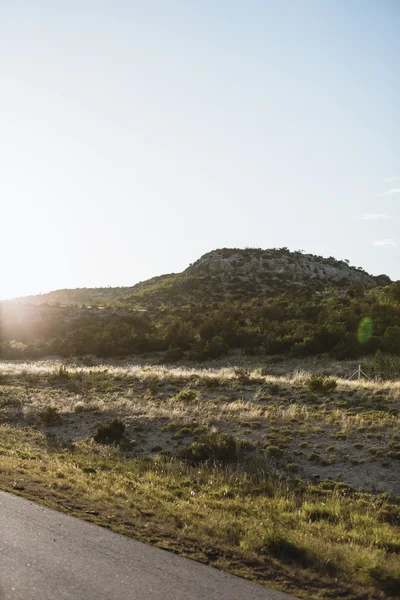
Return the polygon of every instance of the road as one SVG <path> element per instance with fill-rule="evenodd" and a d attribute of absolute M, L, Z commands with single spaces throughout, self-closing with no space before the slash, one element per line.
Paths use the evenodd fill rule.
<path fill-rule="evenodd" d="M 0 600 L 197 600 L 296 600 L 291 597 L 162 550 L 136 541 L 95 525 L 41 506 L 4 492 L 0 492 Z"/>

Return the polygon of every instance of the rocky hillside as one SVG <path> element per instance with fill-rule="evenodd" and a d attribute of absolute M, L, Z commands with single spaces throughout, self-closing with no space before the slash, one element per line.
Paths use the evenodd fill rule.
<path fill-rule="evenodd" d="M 163 306 L 179 306 L 195 303 L 223 302 L 233 300 L 249 300 L 253 298 L 265 298 L 288 290 L 304 288 L 319 291 L 329 288 L 347 288 L 351 286 L 360 286 L 364 288 L 390 284 L 390 279 L 384 275 L 374 277 L 359 267 L 351 267 L 347 261 L 339 261 L 332 257 L 326 258 L 300 252 L 290 252 L 287 248 L 263 250 L 259 249 L 225 249 L 213 250 L 204 255 L 181 273 L 158 276 L 130 287 L 63 290 L 28 298 L 29 302 L 37 304 L 46 303 L 50 304 L 108 306 L 152 308 Z"/>
<path fill-rule="evenodd" d="M 142 304 L 146 306 L 177 305 L 196 303 L 223 302 L 233 300 L 248 300 L 252 298 L 265 298 L 289 290 L 305 288 L 318 291 L 333 287 L 337 289 L 355 286 L 366 288 L 390 284 L 390 279 L 384 275 L 376 277 L 370 275 L 361 268 L 352 267 L 345 261 L 338 261 L 332 257 L 326 258 L 298 252 L 291 252 L 285 248 L 268 250 L 254 249 L 223 249 L 215 250 L 204 255 L 180 274 L 165 276 L 157 281 L 151 280 L 134 287 L 132 295 L 125 299 L 129 302 Z"/>
<path fill-rule="evenodd" d="M 361 268 L 352 267 L 346 261 L 339 261 L 332 257 L 328 258 L 295 252 L 291 252 L 286 249 L 272 249 L 268 250 L 254 249 L 219 249 L 206 254 L 184 271 L 184 275 L 206 276 L 221 275 L 227 277 L 248 277 L 262 281 L 268 280 L 287 281 L 300 286 L 311 280 L 318 281 L 324 285 L 331 284 L 372 286 L 376 285 L 376 278 L 368 274 Z"/>
<path fill-rule="evenodd" d="M 128 288 L 117 288 L 62 290 L 34 298 L 0 304 L 0 358 L 19 359 L 58 355 L 67 357 L 94 355 L 102 358 L 149 354 L 165 353 L 162 360 L 171 361 L 181 360 L 202 361 L 229 355 L 264 356 L 280 354 L 301 357 L 329 353 L 333 359 L 353 359 L 380 351 L 395 355 L 400 354 L 400 282 L 391 285 L 388 276 L 373 277 L 360 268 L 351 267 L 345 262 L 284 250 L 226 249 L 209 252 L 181 273 L 156 277 Z M 388 363 L 390 372 L 398 368 Z"/>

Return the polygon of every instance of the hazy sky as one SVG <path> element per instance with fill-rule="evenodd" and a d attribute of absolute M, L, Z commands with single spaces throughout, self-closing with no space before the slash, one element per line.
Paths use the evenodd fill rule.
<path fill-rule="evenodd" d="M 189 0 L 76 0 L 62 1 L 0 0 L 0 152 L 1 252 L 0 299 L 58 288 L 132 284 L 158 274 L 180 271 L 207 251 L 220 247 L 286 247 L 344 259 L 371 272 L 400 279 L 400 3 L 396 0 L 203 0 L 196 2 Z"/>

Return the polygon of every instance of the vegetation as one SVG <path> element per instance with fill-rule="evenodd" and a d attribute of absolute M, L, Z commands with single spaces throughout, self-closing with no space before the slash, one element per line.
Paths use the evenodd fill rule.
<path fill-rule="evenodd" d="M 355 358 L 380 352 L 392 356 L 400 356 L 400 282 L 392 283 L 386 275 L 370 276 L 361 268 L 350 267 L 347 262 L 290 251 L 286 248 L 266 250 L 225 248 L 207 254 L 180 274 L 163 275 L 127 288 L 109 288 L 64 290 L 0 304 L 0 356 L 8 359 L 35 358 L 52 355 L 71 356 L 123 357 L 137 354 L 162 353 L 167 361 L 215 359 L 233 352 L 248 355 L 290 354 L 297 357 L 329 353 L 335 359 Z"/>
<path fill-rule="evenodd" d="M 125 429 L 125 424 L 121 420 L 117 419 L 113 419 L 108 421 L 104 424 L 100 423 L 97 425 L 96 432 L 92 438 L 97 442 L 103 444 L 114 444 L 119 442 L 124 439 Z"/>
<path fill-rule="evenodd" d="M 333 378 L 328 378 L 320 376 L 314 374 L 309 378 L 308 385 L 310 392 L 315 393 L 327 393 L 332 391 L 336 388 L 337 384 L 336 380 Z"/>
<path fill-rule="evenodd" d="M 232 435 L 215 432 L 202 435 L 199 440 L 192 443 L 179 453 L 180 458 L 186 460 L 192 464 L 196 464 L 206 462 L 211 463 L 224 464 L 238 461 L 240 451 L 244 448 L 249 447 L 249 443 L 238 440 Z"/>
<path fill-rule="evenodd" d="M 305 598 L 379 599 L 398 595 L 399 577 L 400 524 L 398 467 L 400 452 L 400 382 L 351 381 L 302 373 L 290 378 L 264 374 L 260 368 L 184 369 L 155 366 L 79 366 L 55 362 L 21 363 L 0 363 L 0 487 L 94 521 L 133 536 Z"/>
<path fill-rule="evenodd" d="M 10 359 L 35 358 L 57 354 L 64 357 L 93 355 L 104 358 L 156 353 L 164 353 L 165 360 L 173 362 L 182 359 L 195 361 L 215 359 L 233 352 L 254 356 L 285 355 L 300 357 L 329 353 L 332 358 L 342 360 L 374 355 L 378 351 L 385 356 L 397 358 L 400 354 L 400 304 L 395 293 L 397 284 L 385 288 L 333 290 L 322 293 L 304 289 L 295 292 L 287 291 L 265 299 L 256 296 L 251 300 L 213 301 L 213 293 L 207 291 L 199 304 L 163 307 L 147 304 L 145 311 L 138 311 L 137 306 L 127 303 L 124 308 L 110 307 L 106 309 L 78 308 L 32 307 L 31 317 L 18 315 L 24 309 L 19 305 L 2 309 L 0 314 L 2 335 L 0 349 L 2 357 Z M 391 375 L 393 370 L 387 364 L 385 368 Z"/>
<path fill-rule="evenodd" d="M 0 446 L 2 457 L 1 487 L 138 538 L 254 580 L 279 588 L 303 598 L 369 598 L 398 597 L 400 578 L 398 525 L 400 521 L 398 507 L 389 503 L 385 495 L 375 496 L 351 491 L 344 483 L 327 481 L 307 486 L 255 469 L 253 474 L 236 466 L 222 468 L 208 464 L 192 466 L 169 458 L 159 457 L 151 461 L 141 458 L 125 458 L 116 447 L 99 446 L 87 441 L 57 447 L 41 434 L 30 429 L 17 430 L 2 425 Z"/>

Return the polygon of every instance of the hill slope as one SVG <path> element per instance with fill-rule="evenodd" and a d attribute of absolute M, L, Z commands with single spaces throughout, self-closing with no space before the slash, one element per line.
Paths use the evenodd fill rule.
<path fill-rule="evenodd" d="M 400 355 L 400 282 L 390 285 L 390 279 L 384 275 L 373 277 L 360 268 L 351 267 L 345 262 L 284 250 L 247 250 L 221 249 L 206 254 L 180 274 L 162 275 L 128 288 L 109 288 L 62 290 L 43 295 L 0 304 L 0 356 L 7 358 L 29 358 L 49 355 L 78 356 L 93 354 L 100 357 L 123 356 L 148 353 L 163 353 L 166 360 L 203 360 L 236 353 L 255 355 L 289 354 L 297 357 L 329 353 L 335 359 L 354 358 L 381 351 Z"/>
<path fill-rule="evenodd" d="M 368 274 L 361 268 L 352 267 L 345 261 L 339 261 L 332 257 L 328 258 L 295 252 L 290 252 L 287 248 L 266 250 L 256 249 L 225 249 L 213 250 L 204 255 L 180 274 L 161 275 L 129 287 L 105 288 L 86 288 L 71 290 L 60 290 L 37 296 L 32 296 L 22 300 L 37 304 L 47 303 L 51 304 L 78 305 L 86 304 L 105 305 L 116 304 L 127 306 L 139 305 L 145 307 L 168 305 L 180 306 L 195 303 L 223 302 L 231 300 L 248 300 L 252 298 L 264 298 L 289 290 L 305 288 L 319 290 L 329 287 L 347 288 L 351 286 L 360 286 L 366 288 L 390 284 L 390 279 L 383 275 L 376 277 Z"/>

